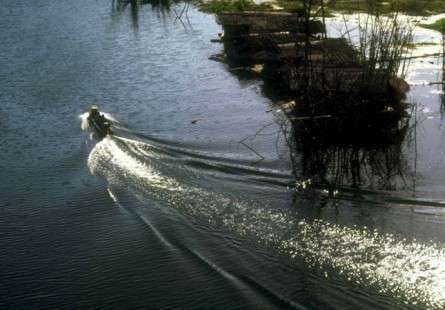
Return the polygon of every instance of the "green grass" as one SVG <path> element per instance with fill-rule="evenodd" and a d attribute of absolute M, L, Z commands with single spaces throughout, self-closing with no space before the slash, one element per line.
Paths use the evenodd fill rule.
<path fill-rule="evenodd" d="M 378 12 L 381 14 L 389 14 L 397 12 L 415 16 L 425 16 L 445 13 L 445 0 L 355 0 L 338 0 L 333 4 L 327 6 L 325 13 L 327 17 L 332 16 L 333 12 L 351 13 L 358 12 Z M 203 11 L 217 14 L 223 11 L 233 12 L 234 11 L 261 10 L 271 10 L 272 3 L 277 5 L 285 11 L 292 12 L 298 12 L 302 10 L 304 0 L 273 0 L 271 4 L 265 3 L 259 4 L 255 4 L 253 0 L 201 0 L 200 6 Z"/>
<path fill-rule="evenodd" d="M 200 4 L 201 10 L 205 12 L 217 14 L 223 12 L 251 11 L 269 11 L 276 10 L 273 6 L 278 6 L 282 11 L 289 12 L 303 12 L 303 0 L 277 0 L 269 2 L 270 3 L 255 4 L 253 0 L 203 0 Z M 325 17 L 331 17 L 333 16 L 332 12 L 329 8 L 325 8 Z M 313 13 L 315 14 L 317 8 L 315 8 Z"/>
<path fill-rule="evenodd" d="M 369 11 L 370 7 L 374 7 L 373 11 L 377 10 L 382 14 L 389 14 L 393 12 L 400 12 L 409 15 L 418 16 L 420 15 L 425 16 L 445 13 L 445 0 L 388 0 L 384 1 L 378 0 L 338 0 L 335 5 L 329 6 L 335 11 L 346 12 L 350 13 L 355 12 L 365 12 Z"/>
<path fill-rule="evenodd" d="M 439 32 L 443 34 L 445 34 L 445 18 L 444 18 L 442 19 L 441 19 L 432 24 L 421 24 L 420 26 L 424 28 L 431 29 Z"/>
<path fill-rule="evenodd" d="M 445 13 L 445 0 L 391 0 L 390 3 L 390 10 L 398 10 L 401 12 L 406 13 L 410 15 L 423 15 L 425 16 L 438 14 Z"/>
<path fill-rule="evenodd" d="M 230 12 L 251 11 L 259 11 L 272 10 L 271 6 L 265 3 L 257 5 L 253 0 L 211 0 L 209 1 L 203 1 L 199 6 L 201 10 L 205 12 L 210 13 L 218 14 L 222 12 Z"/>
<path fill-rule="evenodd" d="M 284 11 L 293 12 L 299 12 L 303 10 L 303 1 L 297 0 L 275 0 L 277 5 L 282 8 L 283 8 Z"/>
<path fill-rule="evenodd" d="M 416 16 L 420 15 L 425 16 L 445 13 L 445 0 L 384 0 L 386 1 L 378 0 L 338 0 L 333 4 L 328 5 L 328 9 L 335 12 L 353 13 L 356 12 L 368 12 L 372 6 L 372 12 L 377 10 L 382 14 L 389 14 L 393 12 L 399 12 Z M 301 9 L 303 0 L 276 0 L 276 3 L 285 10 L 293 11 L 296 10 Z"/>

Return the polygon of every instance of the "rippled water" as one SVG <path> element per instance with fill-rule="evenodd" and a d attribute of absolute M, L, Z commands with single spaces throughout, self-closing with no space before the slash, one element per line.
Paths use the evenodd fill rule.
<path fill-rule="evenodd" d="M 416 189 L 393 192 L 340 190 L 334 199 L 328 199 L 321 188 L 309 193 L 294 190 L 287 147 L 276 121 L 283 114 L 261 95 L 261 81 L 239 80 L 224 65 L 207 60 L 209 56 L 220 51 L 222 47 L 209 42 L 221 30 L 212 17 L 193 10 L 189 12 L 190 23 L 175 21 L 175 15 L 147 5 L 134 9 L 118 10 L 112 1 L 16 1 L 3 4 L 0 14 L 0 99 L 1 152 L 0 157 L 0 224 L 0 308 L 204 308 L 391 309 L 442 308 L 445 303 L 445 272 L 443 191 L 441 115 L 438 86 L 416 85 L 409 96 L 417 102 Z M 112 121 L 115 136 L 97 140 L 85 121 L 85 111 L 95 101 Z M 438 74 L 441 64 L 435 59 L 428 70 L 420 68 L 412 71 L 410 80 L 430 79 Z M 424 37 L 435 33 L 425 31 Z"/>

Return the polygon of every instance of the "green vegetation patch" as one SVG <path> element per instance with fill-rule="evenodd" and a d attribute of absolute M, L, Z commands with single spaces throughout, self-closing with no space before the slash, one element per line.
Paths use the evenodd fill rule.
<path fill-rule="evenodd" d="M 445 13 L 445 0 L 338 0 L 328 2 L 325 12 L 325 16 L 332 16 L 333 12 L 351 13 L 362 12 L 367 12 L 373 14 L 389 14 L 397 12 L 415 16 L 427 16 Z M 271 0 L 257 5 L 253 0 L 201 0 L 200 6 L 203 11 L 217 14 L 225 11 L 229 12 L 255 10 L 258 11 L 271 10 L 275 7 L 280 7 L 283 11 L 292 12 L 297 12 L 302 11 L 304 4 L 304 0 Z M 319 10 L 319 1 L 312 1 L 314 13 Z"/>
<path fill-rule="evenodd" d="M 276 0 L 275 3 L 285 11 L 292 12 L 299 12 L 303 10 L 303 1 L 301 0 Z"/>
<path fill-rule="evenodd" d="M 329 5 L 332 10 L 337 11 L 350 13 L 359 12 L 378 12 L 382 14 L 388 14 L 398 12 L 404 13 L 409 15 L 418 16 L 420 15 L 425 16 L 445 13 L 445 0 L 388 0 L 384 1 L 380 0 L 338 0 Z"/>
<path fill-rule="evenodd" d="M 445 0 L 393 0 L 389 2 L 391 5 L 390 7 L 394 10 L 398 10 L 398 11 L 406 13 L 410 15 L 423 15 L 425 16 L 438 14 L 445 13 Z"/>
<path fill-rule="evenodd" d="M 231 12 L 252 11 L 261 11 L 270 10 L 273 8 L 267 3 L 257 4 L 252 0 L 210 0 L 208 1 L 203 1 L 200 5 L 200 9 L 205 12 L 218 14 L 222 12 Z"/>
<path fill-rule="evenodd" d="M 445 34 L 445 18 L 444 18 L 442 19 L 441 19 L 432 24 L 421 24 L 420 26 L 424 28 L 431 29 L 443 33 L 441 34 Z"/>

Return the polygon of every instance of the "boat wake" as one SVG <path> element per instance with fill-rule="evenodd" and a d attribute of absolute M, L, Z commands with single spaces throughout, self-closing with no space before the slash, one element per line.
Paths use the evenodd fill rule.
<path fill-rule="evenodd" d="M 293 210 L 278 209 L 267 204 L 233 198 L 198 186 L 176 178 L 173 170 L 166 169 L 164 165 L 166 150 L 160 151 L 160 147 L 151 144 L 115 136 L 107 136 L 94 147 L 88 158 L 88 166 L 92 174 L 102 177 L 112 186 L 125 185 L 128 190 L 133 191 L 191 218 L 202 219 L 210 225 L 229 231 L 240 236 L 247 236 L 287 257 L 304 263 L 328 278 L 332 277 L 341 279 L 356 286 L 389 296 L 396 297 L 397 303 L 419 305 L 434 309 L 445 308 L 445 251 L 442 245 L 435 243 L 422 243 L 415 240 L 405 240 L 389 234 L 384 234 L 376 230 L 370 231 L 365 227 L 346 227 L 321 220 L 313 220 L 304 218 Z M 170 167 L 177 170 L 185 169 L 186 163 L 178 161 L 176 167 Z"/>

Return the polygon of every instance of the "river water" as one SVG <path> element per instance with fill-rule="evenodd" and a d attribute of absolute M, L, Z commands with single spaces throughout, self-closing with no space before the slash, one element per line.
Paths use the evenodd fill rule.
<path fill-rule="evenodd" d="M 232 74 L 225 65 L 208 60 L 208 56 L 221 51 L 222 46 L 210 42 L 221 30 L 212 17 L 192 9 L 188 12 L 189 21 L 177 21 L 173 12 L 149 5 L 121 9 L 111 1 L 23 1 L 3 2 L 0 12 L 0 143 L 0 309 L 62 308 L 227 309 L 393 309 L 442 308 L 445 303 L 445 238 L 443 134 L 439 88 L 423 83 L 436 79 L 441 65 L 437 59 L 431 59 L 410 74 L 410 81 L 418 82 L 409 95 L 416 102 L 414 136 L 405 147 L 409 184 L 416 185 L 391 192 L 375 189 L 359 192 L 344 190 L 331 200 L 323 196 L 323 189 L 308 195 L 294 189 L 288 148 L 279 125 L 283 113 L 261 94 L 261 81 L 241 79 Z M 98 140 L 85 123 L 85 111 L 95 102 L 113 121 L 114 136 Z"/>

